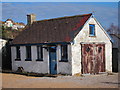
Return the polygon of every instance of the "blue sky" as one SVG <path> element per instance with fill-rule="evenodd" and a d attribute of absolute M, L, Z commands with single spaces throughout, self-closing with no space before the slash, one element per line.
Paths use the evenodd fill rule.
<path fill-rule="evenodd" d="M 94 11 L 95 11 L 95 16 L 100 23 L 106 28 L 108 28 L 112 22 L 113 23 L 116 25 L 118 24 L 118 3 L 116 2 L 73 2 L 75 3 L 71 2 L 39 2 L 4 2 L 6 3 L 2 3 L 2 20 L 4 21 L 9 18 L 16 22 L 24 22 L 26 25 L 26 15 L 32 13 L 36 14 L 37 20 L 41 20 L 45 19 L 61 17 L 68 16 L 84 14 L 90 13 Z"/>
<path fill-rule="evenodd" d="M 119 2 L 119 0 L 0 0 L 3 2 Z"/>

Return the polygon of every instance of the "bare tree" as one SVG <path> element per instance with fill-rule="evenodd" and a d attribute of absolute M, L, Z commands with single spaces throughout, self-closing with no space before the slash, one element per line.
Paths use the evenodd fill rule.
<path fill-rule="evenodd" d="M 107 30 L 108 33 L 111 34 L 118 34 L 119 29 L 118 26 L 116 26 L 112 23 L 108 29 Z"/>

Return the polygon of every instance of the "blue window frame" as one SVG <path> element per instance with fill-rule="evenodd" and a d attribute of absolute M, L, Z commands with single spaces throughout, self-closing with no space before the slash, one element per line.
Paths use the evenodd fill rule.
<path fill-rule="evenodd" d="M 91 24 L 89 26 L 89 35 L 91 36 L 95 36 L 95 25 Z"/>

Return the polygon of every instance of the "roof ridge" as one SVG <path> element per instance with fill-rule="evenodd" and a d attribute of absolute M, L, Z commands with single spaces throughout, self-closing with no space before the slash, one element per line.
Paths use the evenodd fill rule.
<path fill-rule="evenodd" d="M 88 14 L 76 15 L 72 16 L 68 16 L 60 17 L 56 18 L 46 19 L 35 21 L 33 22 L 40 22 L 47 21 L 56 20 L 68 18 L 76 17 L 85 16 L 92 15 L 92 13 L 90 13 Z"/>

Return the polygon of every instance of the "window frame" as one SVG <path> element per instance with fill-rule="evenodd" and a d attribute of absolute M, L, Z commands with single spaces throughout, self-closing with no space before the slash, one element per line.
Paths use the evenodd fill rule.
<path fill-rule="evenodd" d="M 32 60 L 31 57 L 32 59 L 31 47 L 32 46 L 26 46 L 26 57 L 25 61 L 32 61 Z"/>
<path fill-rule="evenodd" d="M 37 57 L 36 61 L 43 61 L 43 49 L 42 45 L 38 45 L 40 46 L 37 46 Z"/>
<path fill-rule="evenodd" d="M 89 24 L 89 36 L 93 37 L 96 36 L 95 29 L 95 24 Z"/>
<path fill-rule="evenodd" d="M 68 62 L 68 45 L 61 45 L 61 58 L 60 62 Z M 63 54 L 64 54 L 64 55 L 63 56 Z"/>
<path fill-rule="evenodd" d="M 15 61 L 21 61 L 21 57 L 20 46 L 16 46 L 16 57 Z"/>

